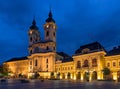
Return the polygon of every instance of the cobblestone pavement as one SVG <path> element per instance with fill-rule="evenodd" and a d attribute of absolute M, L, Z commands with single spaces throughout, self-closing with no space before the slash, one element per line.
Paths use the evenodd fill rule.
<path fill-rule="evenodd" d="M 1 82 L 0 83 L 0 89 L 120 89 L 120 81 L 119 83 L 113 82 L 96 81 L 92 82 L 83 82 L 71 80 L 46 80 L 43 82 L 40 81 L 42 80 L 30 80 L 30 82 L 28 83 L 21 83 L 20 81 L 16 80 L 7 80 L 9 81 Z"/>

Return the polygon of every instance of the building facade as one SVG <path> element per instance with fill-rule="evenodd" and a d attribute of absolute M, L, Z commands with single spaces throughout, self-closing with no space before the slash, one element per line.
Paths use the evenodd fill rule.
<path fill-rule="evenodd" d="M 110 72 L 107 78 L 107 79 L 120 80 L 120 47 L 114 49 L 108 52 L 106 51 L 102 45 L 98 42 L 94 42 L 86 45 L 80 46 L 75 52 L 72 57 L 71 57 L 63 52 L 57 52 L 56 49 L 56 35 L 57 27 L 55 21 L 52 16 L 52 12 L 50 11 L 45 23 L 43 27 L 44 27 L 44 39 L 41 39 L 41 34 L 36 24 L 36 22 L 34 18 L 32 24 L 30 27 L 28 32 L 29 40 L 29 48 L 28 46 L 29 55 L 25 58 L 19 58 L 18 60 L 14 60 L 12 59 L 8 61 L 7 61 L 3 64 L 5 65 L 7 64 L 9 69 L 10 69 L 13 76 L 17 76 L 21 74 L 27 76 L 29 79 L 32 75 L 33 77 L 36 73 L 43 78 L 49 78 L 68 79 L 74 79 L 74 80 L 78 79 L 82 81 L 88 80 L 92 81 L 93 80 L 102 80 L 106 78 L 103 70 L 105 69 L 103 68 L 108 68 Z"/>

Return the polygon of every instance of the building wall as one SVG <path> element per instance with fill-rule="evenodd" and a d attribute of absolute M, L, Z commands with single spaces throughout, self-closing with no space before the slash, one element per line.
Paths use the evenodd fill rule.
<path fill-rule="evenodd" d="M 7 67 L 12 75 L 12 76 L 17 77 L 19 76 L 19 74 L 23 75 L 27 77 L 28 73 L 28 60 L 19 60 L 17 61 L 6 62 L 2 65 L 4 66 L 8 66 Z"/>
<path fill-rule="evenodd" d="M 54 72 L 54 67 L 56 55 L 57 54 L 53 52 L 50 52 L 46 53 L 39 53 L 33 54 L 27 58 L 29 58 L 29 72 L 32 73 L 37 73 L 35 72 L 40 73 L 42 74 L 40 76 L 44 75 L 48 75 L 45 73 L 49 72 L 47 73 L 52 72 Z M 47 76 L 45 77 L 49 77 L 51 76 Z M 36 63 L 37 61 L 37 65 Z M 29 76 L 31 76 L 30 74 Z"/>
<path fill-rule="evenodd" d="M 106 67 L 110 69 L 111 73 L 111 78 L 114 80 L 120 80 L 120 55 L 109 56 L 105 56 L 105 52 L 103 51 L 100 52 L 91 53 L 87 54 L 79 55 L 74 55 L 73 57 L 73 61 L 67 62 L 63 62 L 59 59 L 63 58 L 60 55 L 60 57 L 53 52 L 47 53 L 43 53 L 33 54 L 27 58 L 29 58 L 30 59 L 7 62 L 4 63 L 5 67 L 7 64 L 8 69 L 10 70 L 13 75 L 13 76 L 18 77 L 20 73 L 21 74 L 27 76 L 29 75 L 30 77 L 30 73 L 37 73 L 41 74 L 39 75 L 45 78 L 50 78 L 52 72 L 54 73 L 54 77 L 56 78 L 65 79 L 81 79 L 79 80 L 84 81 L 88 79 L 91 80 L 98 79 L 102 79 L 104 78 L 102 70 Z M 91 61 L 94 59 L 96 59 L 97 60 L 96 65 L 92 65 L 95 64 Z M 85 66 L 84 64 L 85 60 L 88 60 L 88 66 Z M 55 61 L 57 58 L 55 57 L 58 57 L 59 60 Z M 36 59 L 37 61 L 37 66 L 35 63 Z M 47 58 L 49 60 L 46 62 Z M 89 75 L 86 74 L 89 72 Z M 85 77 L 88 76 L 89 76 L 89 78 Z M 78 66 L 78 62 L 79 60 L 79 64 Z M 31 62 L 32 60 L 32 64 Z M 48 68 L 47 66 L 48 64 Z M 95 76 L 96 74 L 96 78 Z"/>
<path fill-rule="evenodd" d="M 74 77 L 75 70 L 74 66 L 74 62 L 73 61 L 71 62 L 64 62 L 64 63 L 57 61 L 55 65 L 55 70 L 56 76 L 55 74 L 56 78 L 64 79 L 73 79 Z M 59 75 L 59 76 L 58 77 L 58 75 Z M 68 78 L 68 77 L 69 77 L 70 78 Z"/>
<path fill-rule="evenodd" d="M 94 76 L 96 75 L 96 79 L 103 79 L 102 69 L 104 68 L 104 63 L 105 65 L 104 60 L 104 55 L 107 54 L 103 51 L 99 52 L 92 53 L 80 55 L 74 55 L 73 57 L 73 61 L 71 62 L 67 62 L 63 63 L 59 61 L 55 64 L 55 71 L 56 73 L 60 73 L 61 78 L 65 79 L 63 78 L 67 79 L 67 74 L 70 73 L 71 79 L 74 79 L 87 80 L 86 74 L 89 72 L 89 80 L 93 80 L 95 78 Z M 85 64 L 86 59 L 88 61 L 88 65 L 86 67 Z M 94 58 L 96 61 L 93 61 Z"/>
<path fill-rule="evenodd" d="M 48 42 L 46 43 L 40 43 L 34 44 L 28 48 L 29 50 L 30 55 L 31 53 L 30 52 L 32 51 L 32 54 L 37 52 L 35 50 L 36 47 L 40 49 L 39 50 L 37 53 L 38 53 L 43 50 L 43 51 L 46 50 L 47 52 L 47 46 L 49 51 L 50 50 L 54 52 L 56 51 L 55 47 L 56 49 L 56 43 L 54 42 Z"/>
<path fill-rule="evenodd" d="M 105 67 L 109 68 L 111 72 L 111 76 L 114 80 L 118 80 L 119 79 L 120 81 L 120 55 L 115 55 L 111 56 L 106 56 L 105 59 Z"/>

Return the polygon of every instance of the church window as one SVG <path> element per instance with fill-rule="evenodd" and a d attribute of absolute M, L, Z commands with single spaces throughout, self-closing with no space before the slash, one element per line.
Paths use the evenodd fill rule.
<path fill-rule="evenodd" d="M 93 59 L 92 60 L 92 67 L 96 67 L 97 65 L 97 59 L 95 58 Z"/>
<path fill-rule="evenodd" d="M 30 61 L 30 65 L 32 65 L 32 61 Z"/>
<path fill-rule="evenodd" d="M 48 59 L 46 59 L 46 63 L 48 63 Z"/>
<path fill-rule="evenodd" d="M 45 27 L 48 28 L 50 26 L 48 25 Z"/>
<path fill-rule="evenodd" d="M 116 66 L 116 64 L 117 63 L 113 62 L 113 66 Z"/>
<path fill-rule="evenodd" d="M 52 48 L 55 50 L 55 47 Z"/>
<path fill-rule="evenodd" d="M 48 65 L 46 65 L 46 68 L 48 68 Z"/>
<path fill-rule="evenodd" d="M 107 67 L 110 67 L 110 63 L 107 63 Z"/>
<path fill-rule="evenodd" d="M 89 67 L 88 62 L 88 60 L 85 60 L 84 63 L 83 67 L 84 66 L 85 67 Z"/>
<path fill-rule="evenodd" d="M 32 37 L 30 37 L 30 42 L 32 42 Z"/>
<path fill-rule="evenodd" d="M 80 68 L 81 66 L 81 65 L 80 61 L 77 61 L 77 68 Z"/>
<path fill-rule="evenodd" d="M 47 45 L 46 50 L 49 50 L 49 47 Z"/>
<path fill-rule="evenodd" d="M 55 31 L 53 34 L 54 38 L 55 36 Z"/>
<path fill-rule="evenodd" d="M 30 54 L 32 54 L 32 50 L 30 50 Z"/>
<path fill-rule="evenodd" d="M 46 34 L 46 36 L 49 36 L 49 31 L 47 31 Z"/>
<path fill-rule="evenodd" d="M 36 59 L 35 61 L 35 66 L 39 65 L 38 64 L 38 61 Z"/>

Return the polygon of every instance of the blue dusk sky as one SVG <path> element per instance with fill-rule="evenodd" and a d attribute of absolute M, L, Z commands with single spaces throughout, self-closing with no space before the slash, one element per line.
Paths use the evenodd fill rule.
<path fill-rule="evenodd" d="M 18 57 L 27 56 L 28 54 L 28 30 L 32 23 L 33 17 L 35 15 L 36 20 L 38 28 L 41 33 L 41 38 L 43 39 L 44 32 L 43 25 L 45 24 L 45 20 L 47 19 L 49 11 L 50 11 L 50 6 L 52 7 L 52 11 L 53 17 L 56 22 L 57 26 L 57 50 L 58 52 L 62 51 L 65 52 L 70 55 L 73 55 L 76 49 L 77 49 L 82 45 L 97 41 L 99 42 L 108 50 L 112 49 L 112 47 L 120 45 L 120 0 L 0 0 L 0 49 L 1 47 L 0 54 L 0 63 L 1 63 L 9 59 L 14 57 Z"/>

